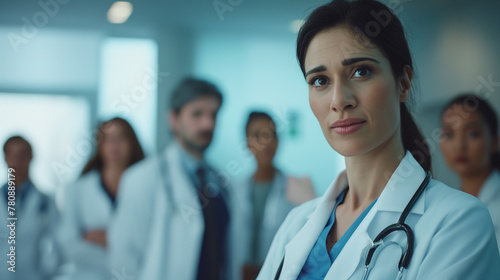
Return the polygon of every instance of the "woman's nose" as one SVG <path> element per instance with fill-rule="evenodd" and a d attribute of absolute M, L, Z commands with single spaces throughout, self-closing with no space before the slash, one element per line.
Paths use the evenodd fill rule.
<path fill-rule="evenodd" d="M 357 106 L 357 101 L 353 93 L 353 90 L 347 86 L 341 83 L 336 83 L 332 88 L 332 97 L 330 105 L 330 109 L 336 112 L 354 108 Z"/>

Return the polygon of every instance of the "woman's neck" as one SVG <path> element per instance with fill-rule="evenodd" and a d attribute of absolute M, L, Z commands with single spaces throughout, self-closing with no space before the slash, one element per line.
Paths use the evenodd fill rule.
<path fill-rule="evenodd" d="M 273 165 L 272 164 L 270 165 L 264 165 L 266 166 L 259 165 L 257 166 L 257 170 L 254 175 L 253 178 L 255 182 L 266 182 L 270 181 L 274 178 L 275 172 L 276 171 Z"/>
<path fill-rule="evenodd" d="M 119 183 L 121 176 L 125 170 L 127 166 L 115 165 L 104 165 L 102 170 L 102 174 L 101 174 L 104 185 L 112 195 L 116 195 L 118 191 Z"/>
<path fill-rule="evenodd" d="M 484 183 L 490 175 L 492 171 L 491 168 L 486 168 L 488 169 L 481 170 L 472 174 L 468 174 L 460 176 L 461 184 L 461 190 L 467 193 L 477 197 L 479 194 Z"/>
<path fill-rule="evenodd" d="M 391 140 L 366 154 L 345 158 L 349 189 L 344 202 L 345 206 L 353 211 L 365 208 L 375 200 L 382 192 L 390 178 L 405 155 L 405 151 L 401 140 L 394 136 Z M 399 135 L 399 130 L 396 134 Z"/>

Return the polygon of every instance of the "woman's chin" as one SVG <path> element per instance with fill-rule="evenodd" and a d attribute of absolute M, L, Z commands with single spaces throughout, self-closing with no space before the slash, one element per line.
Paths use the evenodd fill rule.
<path fill-rule="evenodd" d="M 338 141 L 334 144 L 330 142 L 330 145 L 336 152 L 345 157 L 350 157 L 358 155 L 365 153 L 368 149 L 366 146 L 359 143 L 356 143 L 352 141 L 346 141 L 346 143 L 338 143 Z"/>

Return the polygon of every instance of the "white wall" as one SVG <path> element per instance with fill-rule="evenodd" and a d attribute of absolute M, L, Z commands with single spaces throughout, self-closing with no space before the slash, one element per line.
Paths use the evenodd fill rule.
<path fill-rule="evenodd" d="M 22 34 L 22 27 L 11 26 L 13 27 L 0 27 L 0 37 L 5 39 L 0 41 L 0 62 L 0 87 L 5 88 L 13 88 L 37 91 L 63 91 L 67 90 L 85 92 L 90 95 L 95 93 L 98 78 L 99 46 L 102 36 L 101 32 L 88 32 L 80 31 L 76 32 L 50 29 L 40 29 L 32 38 L 20 45 L 12 44 L 8 38 L 14 38 L 16 34 Z"/>

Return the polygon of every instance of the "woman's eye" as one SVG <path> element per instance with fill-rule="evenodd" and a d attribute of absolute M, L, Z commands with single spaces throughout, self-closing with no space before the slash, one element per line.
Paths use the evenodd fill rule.
<path fill-rule="evenodd" d="M 448 132 L 442 132 L 441 134 L 441 138 L 444 139 L 448 139 L 452 138 L 452 133 Z"/>
<path fill-rule="evenodd" d="M 476 131 L 471 131 L 473 132 L 469 132 L 468 135 L 468 136 L 472 138 L 476 138 L 480 136 L 481 135 L 480 132 Z"/>
<path fill-rule="evenodd" d="M 357 68 L 354 73 L 353 77 L 356 78 L 362 78 L 368 76 L 372 71 L 371 67 L 367 66 L 362 66 L 358 68 Z"/>
<path fill-rule="evenodd" d="M 329 83 L 327 79 L 322 77 L 317 77 L 312 80 L 310 84 L 315 87 L 320 88 L 318 87 L 322 87 L 328 84 Z"/>

